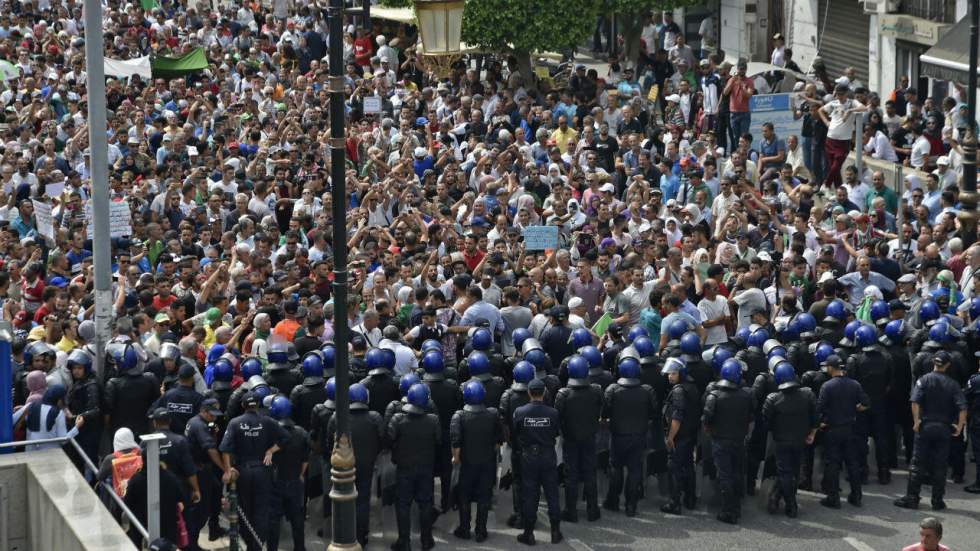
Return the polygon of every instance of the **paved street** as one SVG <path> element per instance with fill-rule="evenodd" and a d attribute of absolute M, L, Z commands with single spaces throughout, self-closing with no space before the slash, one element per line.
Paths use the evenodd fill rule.
<path fill-rule="evenodd" d="M 819 506 L 819 494 L 803 493 L 800 500 L 800 517 L 793 521 L 782 515 L 767 515 L 762 493 L 744 504 L 742 524 L 736 528 L 714 520 L 715 506 L 700 504 L 698 510 L 680 517 L 667 516 L 658 511 L 663 499 L 656 494 L 657 486 L 654 478 L 649 479 L 648 498 L 640 502 L 639 515 L 633 519 L 603 510 L 603 519 L 594 523 L 584 522 L 584 503 L 580 508 L 581 521 L 577 524 L 562 523 L 565 542 L 558 546 L 550 546 L 544 502 L 539 510 L 538 546 L 559 550 L 596 551 L 619 549 L 663 549 L 669 546 L 692 550 L 893 551 L 918 540 L 918 520 L 934 514 L 929 509 L 927 487 L 920 511 L 907 511 L 893 506 L 892 501 L 904 492 L 908 472 L 898 469 L 891 484 L 885 487 L 873 483 L 865 487 L 864 508 L 857 509 L 844 503 L 842 510 L 830 510 Z M 980 537 L 980 499 L 962 491 L 962 485 L 948 484 L 946 501 L 950 508 L 936 515 L 943 521 L 945 533 L 943 543 L 955 551 L 977 550 Z M 507 527 L 505 521 L 510 511 L 510 493 L 498 492 L 490 520 L 490 538 L 482 544 L 461 541 L 450 534 L 458 522 L 455 514 L 438 518 L 434 532 L 438 549 L 515 549 L 523 547 L 515 539 L 518 531 Z M 386 550 L 396 536 L 394 509 L 385 508 L 379 520 L 376 506 L 372 511 L 373 528 L 368 550 Z M 307 549 L 324 550 L 327 542 L 316 536 L 315 526 L 308 522 Z M 292 549 L 288 529 L 284 529 L 280 549 Z M 315 502 L 312 517 L 319 519 L 319 505 Z M 605 489 L 605 478 L 600 475 L 600 497 Z M 416 529 L 413 533 L 413 548 L 419 549 Z M 212 544 L 207 549 L 222 549 L 226 547 Z M 971 476 L 974 468 L 972 463 L 968 469 Z"/>

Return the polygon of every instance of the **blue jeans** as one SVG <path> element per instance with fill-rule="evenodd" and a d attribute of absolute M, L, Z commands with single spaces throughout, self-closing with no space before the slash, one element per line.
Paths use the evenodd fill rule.
<path fill-rule="evenodd" d="M 751 124 L 751 112 L 732 112 L 730 115 L 730 122 L 735 141 L 731 146 L 731 150 L 734 150 L 737 146 L 737 139 L 748 132 Z"/>

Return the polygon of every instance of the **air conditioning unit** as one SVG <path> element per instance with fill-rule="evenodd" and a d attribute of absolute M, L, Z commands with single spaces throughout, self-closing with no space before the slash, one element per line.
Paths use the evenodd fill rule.
<path fill-rule="evenodd" d="M 900 10 L 900 0 L 861 0 L 865 13 L 870 14 L 883 14 L 898 13 Z"/>

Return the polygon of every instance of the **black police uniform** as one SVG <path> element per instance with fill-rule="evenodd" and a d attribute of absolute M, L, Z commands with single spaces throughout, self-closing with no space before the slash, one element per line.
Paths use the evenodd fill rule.
<path fill-rule="evenodd" d="M 504 440 L 504 429 L 498 410 L 492 407 L 467 404 L 453 415 L 450 426 L 451 447 L 459 452 L 460 471 L 459 476 L 459 522 L 458 535 L 469 537 L 471 522 L 471 501 L 477 501 L 477 509 L 475 532 L 479 542 L 487 538 L 487 523 L 496 471 L 497 448 Z"/>
<path fill-rule="evenodd" d="M 302 383 L 302 376 L 298 369 L 292 368 L 280 369 L 269 369 L 268 373 L 264 378 L 269 385 L 278 389 L 280 393 L 286 396 L 290 396 L 294 388 Z"/>
<path fill-rule="evenodd" d="M 507 522 L 508 526 L 514 528 L 522 526 L 520 520 L 522 508 L 523 478 L 523 468 L 521 458 L 521 449 L 520 442 L 511 431 L 512 422 L 516 410 L 530 401 L 526 388 L 522 385 L 518 386 L 516 383 L 507 389 L 501 397 L 499 412 L 505 428 L 506 439 L 510 445 L 511 451 L 512 493 L 513 512 Z"/>
<path fill-rule="evenodd" d="M 748 390 L 727 380 L 721 380 L 712 384 L 705 398 L 702 421 L 706 431 L 710 431 L 713 463 L 716 469 L 721 497 L 721 513 L 720 518 L 729 522 L 736 522 L 740 516 L 740 501 L 742 480 L 744 480 L 745 442 L 755 411 L 753 396 Z"/>
<path fill-rule="evenodd" d="M 311 445 L 315 453 L 319 454 L 321 458 L 323 493 L 325 502 L 331 485 L 330 476 L 330 458 L 333 448 L 327 440 L 327 429 L 334 416 L 335 410 L 333 405 L 328 405 L 325 399 L 323 402 L 315 405 L 311 412 L 310 430 L 309 430 Z M 324 518 L 330 517 L 333 509 L 325 503 L 322 512 Z"/>
<path fill-rule="evenodd" d="M 434 473 L 440 480 L 440 511 L 444 513 L 448 511 L 450 506 L 452 471 L 452 458 L 449 434 L 450 424 L 452 417 L 463 405 L 462 394 L 456 380 L 446 379 L 439 374 L 425 374 L 424 379 L 424 384 L 429 387 L 431 399 L 435 404 L 439 419 L 441 432 L 440 443 L 437 453 Z"/>
<path fill-rule="evenodd" d="M 919 378 L 912 390 L 910 401 L 919 405 L 920 411 L 920 426 L 915 438 L 914 453 L 909 476 L 907 495 L 918 501 L 921 484 L 932 484 L 932 502 L 934 509 L 941 509 L 937 505 L 941 504 L 944 496 L 949 449 L 953 434 L 953 427 L 957 422 L 960 412 L 967 409 L 966 399 L 962 390 L 955 380 L 943 373 L 934 371 Z"/>
<path fill-rule="evenodd" d="M 546 390 L 544 401 L 545 405 L 553 406 L 553 401 L 562 385 L 560 379 L 555 375 L 545 371 L 536 370 L 535 374 L 535 378 L 540 380 L 544 383 Z"/>
<path fill-rule="evenodd" d="M 483 386 L 485 392 L 484 405 L 489 408 L 497 408 L 503 393 L 508 386 L 503 378 L 489 373 L 485 373 L 469 379 L 480 382 Z M 464 383 L 460 385 L 461 390 L 467 383 Z"/>
<path fill-rule="evenodd" d="M 192 388 L 182 385 L 178 385 L 163 394 L 154 405 L 153 409 L 160 407 L 167 409 L 170 419 L 170 428 L 174 433 L 183 434 L 188 421 L 197 414 L 205 397 Z"/>
<path fill-rule="evenodd" d="M 351 443 L 354 453 L 356 473 L 355 478 L 355 487 L 357 491 L 356 505 L 356 536 L 362 547 L 366 546 L 369 532 L 369 519 L 372 484 L 375 464 L 378 456 L 385 447 L 385 426 L 382 417 L 376 412 L 366 409 L 354 409 L 350 411 L 350 425 Z M 327 449 L 332 449 L 336 432 L 336 417 L 330 419 L 327 431 Z M 329 453 L 324 456 L 329 460 Z"/>
<path fill-rule="evenodd" d="M 403 412 L 395 414 L 388 428 L 388 438 L 392 446 L 392 461 L 396 465 L 397 491 L 396 515 L 398 530 L 398 540 L 393 548 L 397 550 L 409 550 L 411 524 L 410 519 L 411 504 L 414 500 L 418 506 L 422 547 L 427 549 L 434 545 L 432 536 L 434 483 L 433 478 L 437 450 L 441 443 L 442 433 L 438 417 L 432 414 Z"/>
<path fill-rule="evenodd" d="M 275 420 L 254 410 L 248 410 L 243 414 L 232 419 L 229 423 L 219 448 L 222 453 L 231 454 L 233 464 L 239 473 L 237 484 L 237 491 L 241 507 L 259 538 L 263 541 L 267 539 L 270 511 L 269 495 L 272 491 L 273 480 L 271 467 L 264 465 L 263 460 L 267 451 L 273 447 L 285 445 L 288 435 Z M 259 544 L 253 540 L 249 531 L 245 529 L 244 536 L 249 550 L 259 549 Z"/>
<path fill-rule="evenodd" d="M 541 346 L 549 357 L 552 366 L 560 366 L 561 362 L 575 353 L 574 348 L 570 341 L 572 330 L 566 323 L 556 324 L 546 328 L 541 335 L 540 340 Z"/>
<path fill-rule="evenodd" d="M 196 468 L 191 451 L 191 447 L 186 437 L 165 429 L 156 432 L 163 435 L 164 439 L 159 441 L 160 460 L 166 462 L 167 466 L 178 478 L 181 484 L 183 494 L 191 496 L 191 480 L 197 476 Z"/>
<path fill-rule="evenodd" d="M 888 435 L 893 432 L 893 422 L 889 416 L 888 401 L 888 390 L 892 382 L 893 365 L 891 357 L 877 347 L 870 350 L 863 350 L 851 356 L 848 362 L 848 375 L 859 382 L 871 401 L 870 409 L 859 414 L 855 430 L 862 459 L 862 480 L 868 479 L 868 456 L 869 452 L 868 437 L 874 437 L 878 481 L 882 484 L 888 484 L 891 478 L 890 471 L 890 459 L 892 454 L 889 447 L 891 443 Z"/>
<path fill-rule="evenodd" d="M 196 472 L 201 496 L 201 501 L 189 511 L 185 516 L 189 538 L 192 543 L 192 549 L 196 549 L 199 533 L 210 519 L 215 511 L 216 497 L 220 496 L 222 487 L 216 466 L 209 455 L 209 450 L 217 450 L 217 441 L 215 437 L 218 428 L 212 426 L 199 415 L 195 415 L 187 424 L 185 430 L 185 436 Z"/>
<path fill-rule="evenodd" d="M 369 390 L 369 409 L 378 413 L 384 416 L 385 410 L 392 401 L 396 401 L 400 398 L 400 394 L 398 382 L 394 378 L 390 371 L 386 370 L 377 374 L 366 377 L 360 382 Z"/>
<path fill-rule="evenodd" d="M 968 403 L 968 431 L 974 459 L 979 466 L 980 464 L 980 373 L 975 373 L 969 380 L 964 394 Z M 977 480 L 971 485 L 964 489 L 971 493 L 980 493 L 980 467 L 977 470 Z"/>
<path fill-rule="evenodd" d="M 292 405 L 292 417 L 295 423 L 306 430 L 310 430 L 312 422 L 312 412 L 316 406 L 326 401 L 327 397 L 327 393 L 322 378 L 311 378 L 310 381 L 305 382 L 301 385 L 295 387 L 290 395 L 290 401 Z"/>
<path fill-rule="evenodd" d="M 762 352 L 761 348 L 755 347 L 750 347 L 738 351 L 735 356 L 736 359 L 744 363 L 746 367 L 742 377 L 743 385 L 748 386 L 752 385 L 758 375 L 768 371 L 768 361 L 766 355 Z"/>
<path fill-rule="evenodd" d="M 630 514 L 634 514 L 641 490 L 643 471 L 643 463 L 647 442 L 648 430 L 658 425 L 659 408 L 655 392 L 649 385 L 641 384 L 639 380 L 621 379 L 610 385 L 605 392 L 601 417 L 608 420 L 611 437 L 611 459 L 612 467 L 608 491 L 603 506 L 610 510 L 618 510 L 619 494 L 625 490 L 626 509 Z M 625 489 L 623 478 L 624 467 L 626 471 Z"/>
<path fill-rule="evenodd" d="M 604 393 L 607 387 L 615 382 L 615 379 L 610 372 L 601 367 L 590 367 L 588 374 L 589 374 L 589 379 L 591 383 L 599 385 L 600 388 Z"/>
<path fill-rule="evenodd" d="M 824 431 L 818 431 L 815 436 L 814 442 L 805 446 L 802 460 L 801 477 L 799 485 L 799 489 L 810 491 L 814 488 L 812 483 L 816 448 L 823 445 Z M 817 369 L 805 372 L 800 380 L 801 386 L 808 388 L 815 397 L 819 396 L 821 388 L 830 378 L 824 371 Z"/>
<path fill-rule="evenodd" d="M 666 376 L 662 374 L 661 370 L 663 365 L 663 360 L 656 358 L 641 358 L 640 383 L 649 386 L 654 390 L 658 405 L 664 403 L 671 386 Z"/>
<path fill-rule="evenodd" d="M 267 549 L 271 551 L 277 551 L 279 543 L 281 518 L 285 516 L 291 527 L 293 542 L 292 550 L 301 551 L 305 550 L 305 534 L 304 530 L 305 502 L 304 483 L 300 476 L 304 474 L 304 464 L 308 464 L 310 448 L 309 433 L 290 419 L 278 421 L 287 436 L 279 451 L 273 455 L 273 481 Z"/>
<path fill-rule="evenodd" d="M 686 354 L 682 356 L 686 362 L 688 375 L 694 383 L 698 391 L 699 396 L 704 394 L 708 386 L 714 380 L 714 373 L 710 365 L 706 363 L 700 355 L 688 355 Z"/>
<path fill-rule="evenodd" d="M 547 503 L 549 520 L 553 534 L 560 528 L 560 511 L 556 445 L 556 441 L 561 432 L 558 411 L 540 401 L 533 401 L 518 408 L 514 413 L 512 424 L 514 439 L 520 442 L 523 473 L 523 487 L 522 520 L 525 533 L 533 531 L 540 494 L 543 487 Z"/>
<path fill-rule="evenodd" d="M 819 367 L 815 365 L 815 358 L 811 346 L 814 341 L 808 338 L 790 343 L 787 347 L 787 359 L 794 367 L 798 377 L 802 377 L 804 373 Z"/>
<path fill-rule="evenodd" d="M 696 507 L 696 480 L 693 462 L 693 453 L 698 441 L 701 415 L 700 407 L 701 402 L 696 385 L 688 378 L 673 386 L 667 397 L 664 409 L 665 430 L 669 433 L 671 423 L 676 420 L 681 424 L 675 436 L 673 451 L 669 451 L 668 460 L 670 502 L 667 507 L 679 514 L 683 495 L 683 505 L 690 510 Z"/>
<path fill-rule="evenodd" d="M 767 396 L 778 390 L 773 375 L 768 370 L 756 376 L 752 386 L 752 392 L 755 403 L 755 421 L 747 445 L 746 476 L 746 490 L 749 495 L 755 495 L 755 487 L 758 476 L 760 462 L 766 461 L 766 452 L 768 429 L 762 413 L 762 408 Z M 772 463 L 767 461 L 767 465 L 771 471 Z"/>
<path fill-rule="evenodd" d="M 98 461 L 99 445 L 103 430 L 102 395 L 101 388 L 93 375 L 88 375 L 83 379 L 74 382 L 68 392 L 66 402 L 68 409 L 76 417 L 84 417 L 84 424 L 75 439 L 93 463 Z M 73 448 L 69 447 L 71 456 L 79 468 L 83 469 L 83 463 Z M 140 415 L 145 418 L 145 411 Z"/>
<path fill-rule="evenodd" d="M 579 483 L 583 483 L 588 517 L 591 521 L 599 518 L 598 491 L 596 477 L 596 439 L 604 398 L 600 385 L 587 383 L 583 385 L 573 384 L 559 390 L 555 403 L 561 422 L 563 460 L 565 467 L 565 509 L 562 516 L 565 521 L 576 522 Z"/>
<path fill-rule="evenodd" d="M 890 468 L 898 467 L 899 435 L 904 448 L 904 455 L 906 463 L 910 463 L 913 450 L 914 435 L 912 429 L 912 417 L 908 399 L 912 384 L 911 359 L 907 347 L 900 343 L 893 343 L 889 340 L 884 349 L 891 357 L 892 377 L 886 400 L 887 414 L 892 423 L 899 426 L 900 430 L 896 432 L 893 427 L 887 432 Z"/>
<path fill-rule="evenodd" d="M 784 501 L 786 514 L 794 518 L 798 511 L 796 495 L 797 487 L 797 479 L 800 472 L 801 462 L 808 435 L 818 427 L 816 397 L 810 389 L 794 381 L 780 384 L 778 392 L 768 394 L 762 409 L 762 414 L 772 435 L 775 446 L 775 453 L 778 484 L 774 487 L 769 502 L 778 504 L 779 497 Z"/>
<path fill-rule="evenodd" d="M 349 363 L 350 381 L 359 381 L 368 376 L 368 371 L 364 356 L 351 355 L 349 359 Z"/>
<path fill-rule="evenodd" d="M 857 381 L 843 376 L 830 378 L 821 388 L 818 400 L 818 412 L 822 425 L 826 425 L 824 439 L 824 484 L 828 495 L 822 503 L 839 507 L 840 488 L 839 473 L 842 461 L 846 465 L 851 491 L 848 500 L 854 503 L 860 503 L 862 498 L 860 461 L 859 450 L 855 444 L 853 430 L 857 414 L 857 406 L 870 407 L 870 400 Z"/>
<path fill-rule="evenodd" d="M 126 374 L 110 379 L 106 385 L 105 392 L 104 410 L 109 419 L 109 432 L 114 435 L 117 430 L 124 427 L 129 428 L 136 437 L 146 433 L 148 428 L 146 414 L 153 404 L 160 396 L 160 385 L 152 374 L 143 372 L 139 374 L 131 375 Z"/>

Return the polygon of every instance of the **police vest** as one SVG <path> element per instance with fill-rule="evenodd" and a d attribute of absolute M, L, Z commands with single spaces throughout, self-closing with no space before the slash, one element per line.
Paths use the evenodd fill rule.
<path fill-rule="evenodd" d="M 420 344 L 430 339 L 441 342 L 444 332 L 442 326 L 437 324 L 435 327 L 428 327 L 424 325 L 419 325 L 419 333 L 418 338 L 414 340 Z"/>

